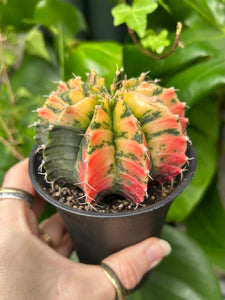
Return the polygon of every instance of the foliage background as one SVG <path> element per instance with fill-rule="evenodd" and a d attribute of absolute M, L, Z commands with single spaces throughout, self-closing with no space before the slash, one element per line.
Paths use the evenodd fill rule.
<path fill-rule="evenodd" d="M 224 188 L 225 168 L 224 164 L 225 158 L 225 50 L 225 0 L 184 0 L 178 2 L 174 0 L 135 0 L 128 3 L 136 16 L 146 19 L 147 27 L 156 32 L 166 28 L 170 42 L 174 39 L 176 24 L 180 20 L 183 25 L 181 39 L 185 48 L 178 48 L 166 59 L 156 60 L 141 53 L 128 35 L 125 24 L 118 27 L 113 26 L 113 19 L 110 9 L 125 1 L 87 1 L 34 0 L 26 1 L 0 0 L 0 123 L 0 184 L 6 171 L 19 160 L 28 156 L 34 144 L 33 138 L 34 130 L 28 126 L 34 122 L 36 114 L 31 112 L 43 103 L 43 95 L 48 95 L 56 86 L 55 81 L 68 80 L 74 73 L 84 78 L 90 69 L 94 69 L 105 78 L 108 86 L 113 78 L 117 67 L 123 66 L 128 77 L 137 76 L 141 73 L 150 70 L 151 78 L 160 78 L 162 85 L 179 89 L 178 95 L 181 100 L 186 102 L 189 107 L 187 112 L 190 122 L 188 133 L 194 145 L 197 155 L 197 170 L 191 185 L 172 203 L 167 220 L 162 236 L 172 244 L 173 252 L 155 269 L 146 285 L 131 295 L 128 299 L 187 300 L 217 300 L 222 299 L 218 281 L 225 273 L 225 214 L 224 210 L 225 192 Z M 134 5 L 142 5 L 143 10 L 151 2 L 158 3 L 158 8 L 148 16 L 134 9 Z M 52 213 L 52 208 L 47 206 L 42 219 Z M 129 24 L 138 34 L 141 25 Z M 117 17 L 121 17 L 119 8 Z M 168 53 L 167 47 L 163 53 Z"/>

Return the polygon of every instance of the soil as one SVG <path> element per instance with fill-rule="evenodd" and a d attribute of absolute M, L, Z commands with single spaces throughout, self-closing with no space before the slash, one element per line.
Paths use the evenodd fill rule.
<path fill-rule="evenodd" d="M 166 183 L 162 186 L 156 182 L 153 181 L 149 182 L 148 189 L 148 197 L 142 203 L 136 204 L 126 199 L 121 195 L 117 194 L 113 194 L 99 198 L 97 203 L 91 204 L 86 204 L 84 194 L 79 188 L 75 186 L 69 187 L 65 187 L 61 188 L 60 186 L 56 184 L 52 187 L 47 189 L 47 192 L 55 199 L 61 203 L 68 206 L 79 209 L 89 211 L 95 211 L 103 213 L 116 213 L 120 211 L 136 210 L 136 209 L 150 205 L 159 201 L 163 199 L 173 191 L 176 187 L 179 181 L 178 179 L 175 179 L 172 186 L 171 182 Z"/>

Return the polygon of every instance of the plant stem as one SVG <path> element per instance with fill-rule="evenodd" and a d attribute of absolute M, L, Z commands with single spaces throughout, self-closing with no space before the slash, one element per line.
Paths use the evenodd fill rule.
<path fill-rule="evenodd" d="M 16 143 L 14 138 L 13 137 L 13 136 L 7 125 L 4 120 L 3 120 L 1 116 L 0 117 L 0 122 L 2 126 L 2 127 L 9 139 L 10 144 L 14 144 Z"/>
<path fill-rule="evenodd" d="M 182 24 L 183 23 L 179 22 L 177 24 L 176 30 L 176 34 L 175 39 L 173 45 L 171 49 L 167 54 L 160 56 L 160 59 L 165 58 L 171 55 L 176 49 L 179 44 L 179 40 L 182 29 Z"/>
<path fill-rule="evenodd" d="M 136 36 L 134 31 L 128 27 L 127 26 L 128 32 L 134 43 L 141 53 L 142 53 L 150 57 L 158 60 L 159 59 L 158 56 L 155 55 L 151 52 L 143 48 L 139 42 Z"/>
<path fill-rule="evenodd" d="M 166 58 L 172 54 L 176 49 L 179 44 L 179 40 L 182 28 L 182 23 L 178 21 L 176 31 L 176 36 L 173 45 L 171 49 L 167 54 L 159 56 L 160 55 L 156 55 L 150 51 L 143 48 L 137 38 L 134 31 L 128 27 L 127 27 L 129 35 L 130 35 L 134 43 L 141 53 L 142 53 L 148 56 L 157 60 L 163 59 Z"/>
<path fill-rule="evenodd" d="M 58 43 L 59 57 L 60 67 L 60 71 L 61 79 L 64 80 L 65 80 L 64 63 L 65 65 L 64 58 L 64 49 L 63 38 L 62 27 L 60 25 L 58 26 L 59 32 Z"/>
<path fill-rule="evenodd" d="M 2 65 L 2 71 L 1 69 L 2 76 L 5 81 L 6 87 L 7 87 L 7 91 L 9 98 L 11 104 L 15 104 L 15 99 L 12 90 L 10 82 L 7 71 L 6 67 L 6 63 L 4 53 L 4 41 L 1 32 L 0 33 L 0 58 Z"/>
<path fill-rule="evenodd" d="M 14 156 L 16 158 L 19 160 L 21 160 L 25 158 L 25 156 L 24 156 L 15 149 L 7 140 L 0 136 L 0 143 L 1 143 L 5 146 L 9 148 L 11 152 Z"/>
<path fill-rule="evenodd" d="M 15 158 L 19 160 L 24 159 L 24 157 L 18 150 L 16 139 L 14 138 L 13 133 L 15 133 L 15 121 L 13 117 L 7 119 L 6 123 L 0 115 L 0 123 L 9 141 L 8 141 L 0 135 L 0 143 L 1 143 L 9 149 Z M 7 93 L 9 100 L 10 105 L 13 106 L 16 104 L 15 98 L 11 87 L 10 81 L 7 70 L 6 62 L 4 54 L 4 40 L 2 35 L 0 31 L 0 60 L 2 64 L 1 75 L 3 79 L 3 82 L 6 86 Z"/>

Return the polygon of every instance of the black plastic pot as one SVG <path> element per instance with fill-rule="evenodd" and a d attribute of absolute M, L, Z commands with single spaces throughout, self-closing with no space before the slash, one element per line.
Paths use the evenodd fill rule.
<path fill-rule="evenodd" d="M 30 155 L 29 166 L 29 172 L 31 180 L 36 190 L 45 200 L 54 205 L 62 217 L 64 221 L 76 248 L 77 254 L 81 262 L 91 264 L 99 264 L 103 258 L 126 247 L 137 243 L 151 236 L 160 236 L 167 212 L 171 203 L 187 186 L 190 182 L 194 174 L 196 165 L 196 159 L 193 147 L 189 145 L 187 152 L 188 157 L 194 157 L 195 159 L 189 161 L 189 170 L 183 174 L 183 179 L 174 191 L 164 199 L 154 204 L 132 211 L 113 213 L 106 213 L 88 212 L 63 205 L 49 195 L 44 188 L 47 186 L 43 175 L 38 174 L 38 168 L 42 160 L 42 155 L 36 152 L 37 147 L 35 146 Z"/>

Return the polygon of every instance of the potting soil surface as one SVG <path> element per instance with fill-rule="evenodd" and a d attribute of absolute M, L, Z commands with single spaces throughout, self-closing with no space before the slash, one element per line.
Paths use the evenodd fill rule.
<path fill-rule="evenodd" d="M 179 181 L 175 179 L 172 185 L 171 182 L 161 185 L 154 181 L 150 181 L 148 187 L 148 199 L 146 196 L 143 202 L 136 204 L 131 201 L 127 199 L 123 196 L 118 194 L 112 194 L 103 196 L 99 198 L 96 202 L 92 202 L 91 204 L 86 202 L 86 198 L 83 192 L 79 188 L 75 186 L 69 187 L 60 187 L 59 185 L 55 184 L 47 189 L 47 192 L 56 200 L 65 205 L 75 208 L 88 211 L 95 211 L 105 213 L 116 213 L 120 211 L 136 210 L 136 209 L 150 205 L 159 201 L 163 199 L 175 189 Z"/>

